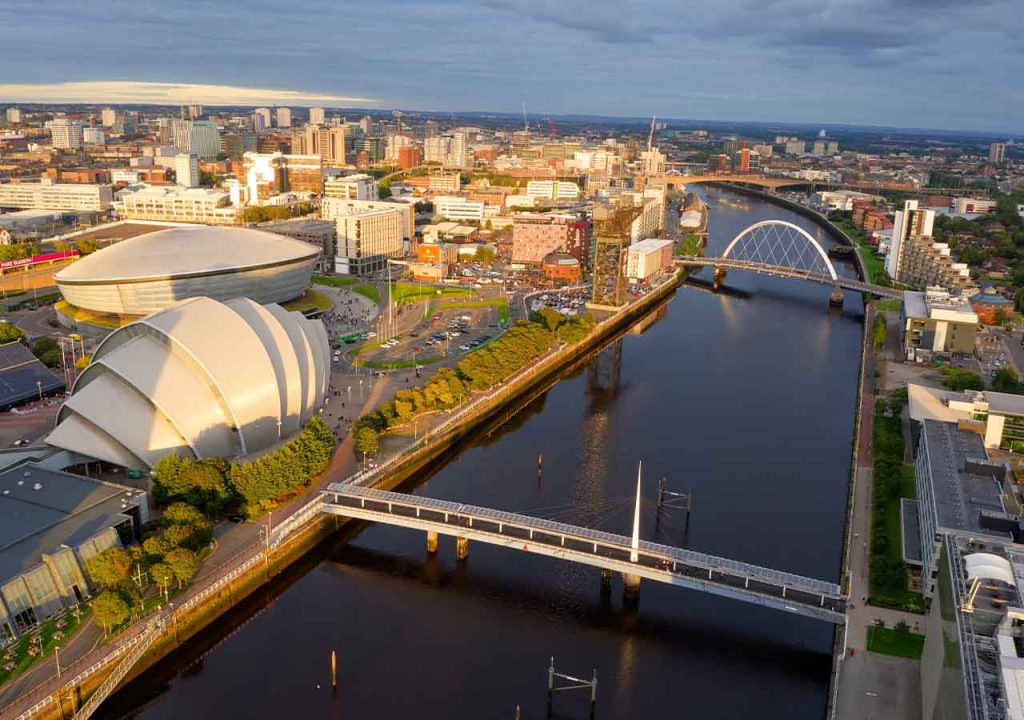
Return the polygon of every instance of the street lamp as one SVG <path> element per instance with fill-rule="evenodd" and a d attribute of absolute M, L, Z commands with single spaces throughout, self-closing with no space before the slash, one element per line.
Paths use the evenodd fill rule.
<path fill-rule="evenodd" d="M 41 380 L 37 378 L 36 382 L 39 395 L 39 399 L 41 403 L 43 397 L 41 387 Z"/>

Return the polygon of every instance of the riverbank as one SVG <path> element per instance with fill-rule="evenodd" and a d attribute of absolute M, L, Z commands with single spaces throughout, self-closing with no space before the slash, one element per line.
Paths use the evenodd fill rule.
<path fill-rule="evenodd" d="M 433 432 L 412 451 L 375 472 L 361 477 L 360 482 L 387 489 L 398 487 L 414 476 L 446 463 L 452 454 L 491 430 L 558 381 L 564 373 L 573 371 L 638 321 L 659 308 L 674 292 L 682 275 L 678 272 L 674 278 L 647 296 L 599 324 L 589 336 L 572 347 L 562 347 L 504 383 L 497 390 L 479 399 L 469 411 Z M 289 520 L 274 528 L 273 541 L 255 548 L 250 546 L 220 565 L 226 573 L 207 585 L 197 585 L 179 606 L 164 610 L 165 624 L 160 634 L 126 676 L 125 683 L 154 666 L 190 638 L 196 636 L 315 547 L 330 539 L 343 523 L 331 518 L 321 518 L 315 497 L 295 515 L 296 521 L 289 527 Z M 30 699 L 0 711 L 1 718 L 58 717 L 72 711 L 98 687 L 120 659 L 129 653 L 143 631 L 137 626 L 122 636 L 103 659 L 65 669 L 64 678 L 72 678 L 54 687 L 41 687 Z M 30 702 L 37 703 L 32 711 L 16 716 Z M 218 568 L 213 568 L 206 576 L 218 576 Z"/>

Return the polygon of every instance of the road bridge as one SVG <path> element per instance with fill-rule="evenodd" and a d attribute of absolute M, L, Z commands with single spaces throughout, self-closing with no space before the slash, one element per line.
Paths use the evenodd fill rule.
<path fill-rule="evenodd" d="M 810 281 L 832 286 L 837 291 L 844 289 L 887 298 L 899 298 L 903 294 L 899 290 L 841 276 L 837 272 L 827 253 L 817 240 L 802 228 L 792 223 L 778 220 L 768 220 L 753 224 L 742 231 L 732 240 L 720 257 L 678 256 L 675 261 L 685 266 L 715 268 L 714 288 L 720 287 L 728 270 L 740 270 L 775 276 Z"/>
<path fill-rule="evenodd" d="M 836 624 L 845 624 L 846 599 L 838 585 L 680 548 L 639 540 L 639 512 L 635 518 L 633 538 L 510 512 L 341 483 L 331 485 L 322 493 L 324 513 L 415 529 L 427 533 L 428 550 L 436 550 L 438 535 L 456 536 L 459 558 L 466 558 L 469 541 L 480 542 L 598 567 L 606 573 L 621 572 L 628 585 L 642 578 L 725 597 Z"/>

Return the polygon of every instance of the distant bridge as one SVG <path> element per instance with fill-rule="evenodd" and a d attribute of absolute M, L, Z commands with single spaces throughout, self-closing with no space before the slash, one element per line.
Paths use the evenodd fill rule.
<path fill-rule="evenodd" d="M 778 220 L 769 220 L 753 224 L 738 234 L 727 247 L 721 257 L 678 256 L 676 261 L 685 266 L 715 267 L 714 287 L 720 287 L 728 270 L 740 270 L 775 276 L 805 280 L 840 288 L 887 298 L 901 298 L 900 290 L 840 276 L 822 246 L 807 231 L 792 223 Z"/>
<path fill-rule="evenodd" d="M 679 187 L 684 185 L 714 182 L 725 183 L 741 183 L 765 188 L 775 192 L 784 187 L 805 186 L 813 183 L 809 181 L 797 178 L 779 177 L 769 177 L 757 174 L 717 174 L 683 175 L 665 174 L 648 176 L 646 181 L 649 186 L 662 187 Z"/>
<path fill-rule="evenodd" d="M 628 587 L 637 587 L 641 578 L 717 595 L 836 624 L 845 624 L 846 598 L 835 584 L 679 548 L 639 540 L 639 512 L 634 523 L 634 536 L 629 537 L 503 511 L 344 484 L 331 484 L 323 494 L 325 513 L 420 530 L 427 533 L 428 549 L 436 549 L 437 534 L 457 537 L 459 558 L 465 558 L 470 540 L 598 567 L 607 573 L 618 572 L 623 574 Z"/>

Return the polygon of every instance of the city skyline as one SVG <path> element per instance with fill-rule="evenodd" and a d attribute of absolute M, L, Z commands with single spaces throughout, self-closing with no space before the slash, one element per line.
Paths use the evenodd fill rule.
<path fill-rule="evenodd" d="M 794 1 L 768 7 L 733 1 L 698 10 L 662 0 L 633 0 L 608 9 L 578 2 L 539 2 L 523 7 L 501 0 L 476 5 L 462 2 L 399 2 L 376 8 L 374 15 L 316 0 L 298 12 L 267 3 L 193 3 L 181 8 L 160 1 L 143 7 L 117 2 L 103 15 L 62 0 L 55 4 L 52 23 L 34 23 L 27 4 L 16 0 L 3 22 L 8 40 L 0 55 L 12 84 L 0 85 L 0 99 L 12 102 L 153 102 L 165 83 L 196 87 L 194 101 L 215 104 L 198 90 L 215 85 L 227 104 L 278 102 L 356 104 L 382 109 L 400 107 L 430 111 L 516 111 L 520 105 L 549 114 L 629 115 L 717 120 L 853 124 L 1016 133 L 1024 102 L 1003 80 L 1024 68 L 1016 37 L 1022 22 L 1008 1 L 988 0 L 970 5 L 943 1 L 937 6 L 912 0 L 866 0 L 854 3 Z M 117 52 L 96 53 L 84 64 L 74 43 L 58 43 L 55 38 L 82 35 Z M 155 36 L 171 39 L 171 55 L 151 52 Z M 59 86 L 64 83 L 92 83 L 93 96 L 84 99 L 85 86 Z"/>

